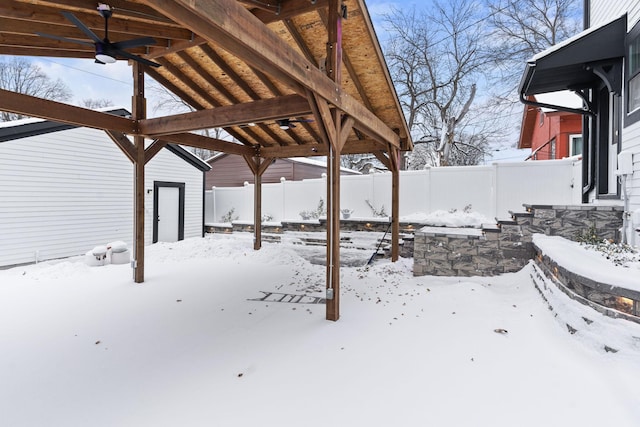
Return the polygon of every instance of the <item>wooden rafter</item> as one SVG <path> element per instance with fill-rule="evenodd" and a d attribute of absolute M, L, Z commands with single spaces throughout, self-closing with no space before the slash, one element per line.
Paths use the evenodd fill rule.
<path fill-rule="evenodd" d="M 229 78 L 250 98 L 255 101 L 261 100 L 260 96 L 251 87 L 247 82 L 243 80 L 229 64 L 213 49 L 209 45 L 205 45 L 200 48 L 222 71 Z M 280 141 L 280 140 L 270 128 L 257 120 L 250 121 L 255 124 L 273 140 Z M 229 93 L 228 97 L 233 103 L 237 104 L 241 102 L 237 97 Z M 295 141 L 300 144 L 300 139 Z M 287 144 L 281 143 L 279 145 L 285 145 Z"/>
<path fill-rule="evenodd" d="M 275 84 L 269 80 L 268 76 L 258 70 L 251 68 L 253 72 L 262 84 L 269 90 L 271 94 L 277 97 L 283 96 L 283 92 L 279 90 Z M 307 122 L 303 122 L 299 124 L 307 131 L 313 141 L 317 141 L 321 138 L 312 126 Z M 304 144 L 308 143 L 304 139 L 299 143 Z M 307 96 L 307 97 L 309 101 L 309 97 Z"/>
<path fill-rule="evenodd" d="M 178 87 L 172 82 L 159 73 L 154 69 L 147 67 L 145 71 L 159 83 L 163 85 L 166 89 L 172 92 L 188 105 L 197 110 L 204 110 L 205 106 L 186 93 L 185 91 Z M 231 129 L 225 129 L 228 133 L 242 143 L 248 146 L 254 145 L 243 135 Z"/>
<path fill-rule="evenodd" d="M 92 3 L 92 8 L 87 10 L 85 1 L 83 10 L 64 8 L 63 2 L 51 2 L 46 6 L 40 5 L 33 1 L 24 2 L 12 0 L 3 0 L 0 4 L 0 17 L 25 20 L 34 23 L 45 23 L 50 26 L 46 33 L 56 32 L 54 26 L 67 27 L 75 31 L 75 35 L 69 35 L 72 37 L 82 39 L 87 37 L 60 13 L 65 9 L 71 12 L 78 18 L 90 29 L 95 32 L 98 36 L 102 36 L 104 29 L 104 19 L 93 9 L 97 3 Z M 109 23 L 109 34 L 113 41 L 130 38 L 137 35 L 144 35 L 154 37 L 160 41 L 169 39 L 178 40 L 189 40 L 194 36 L 191 32 L 175 25 L 164 25 L 160 28 L 157 24 L 153 25 L 138 20 L 124 19 L 112 19 Z"/>
<path fill-rule="evenodd" d="M 297 29 L 293 23 L 289 18 L 283 21 L 287 29 L 307 60 L 312 63 L 316 63 L 316 60 L 308 46 L 305 42 L 302 36 Z"/>
<path fill-rule="evenodd" d="M 175 134 L 162 136 L 161 140 L 168 142 L 174 143 L 197 148 L 201 148 L 216 151 L 220 151 L 231 154 L 244 155 L 252 155 L 257 151 L 253 148 L 232 142 L 204 136 L 192 133 L 179 133 Z"/>

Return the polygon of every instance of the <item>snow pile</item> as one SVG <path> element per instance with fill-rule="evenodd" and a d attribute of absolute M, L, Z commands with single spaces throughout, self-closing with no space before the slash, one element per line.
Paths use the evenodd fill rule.
<path fill-rule="evenodd" d="M 531 265 L 520 272 L 492 278 L 456 278 L 412 277 L 412 261 L 405 258 L 394 264 L 381 260 L 368 267 L 341 268 L 341 319 L 337 322 L 325 321 L 325 305 L 259 301 L 265 292 L 324 297 L 326 268 L 311 264 L 299 255 L 300 245 L 265 243 L 261 251 L 253 251 L 251 234 L 239 233 L 148 246 L 144 284 L 133 284 L 129 265 L 86 266 L 82 260 L 40 264 L 0 271 L 0 410 L 3 426 L 208 426 L 212 425 L 345 426 L 534 426 L 601 425 L 636 426 L 640 417 L 640 395 L 636 392 L 640 358 L 634 344 L 622 345 L 615 354 L 590 346 L 560 325 L 531 283 Z M 608 333 L 628 333 L 627 323 Z"/>
<path fill-rule="evenodd" d="M 496 221 L 485 216 L 481 213 L 466 209 L 460 211 L 456 210 L 449 211 L 443 210 L 437 210 L 430 213 L 416 213 L 401 217 L 401 221 L 414 222 L 422 223 L 428 226 L 445 227 L 464 227 L 481 228 L 485 224 L 495 224 Z"/>
<path fill-rule="evenodd" d="M 538 234 L 533 234 L 533 243 L 540 248 L 545 254 L 568 270 L 581 276 L 614 286 L 640 291 L 640 264 L 632 251 L 629 255 L 631 257 L 619 266 L 600 251 L 594 250 L 593 245 L 586 245 L 571 241 L 558 236 L 549 236 Z"/>

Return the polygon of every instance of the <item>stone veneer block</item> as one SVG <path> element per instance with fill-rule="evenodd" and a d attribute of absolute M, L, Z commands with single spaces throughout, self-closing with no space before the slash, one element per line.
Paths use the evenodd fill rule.
<path fill-rule="evenodd" d="M 424 258 L 428 260 L 441 261 L 448 261 L 449 259 L 450 251 L 445 251 L 437 252 L 427 251 L 425 254 Z"/>
<path fill-rule="evenodd" d="M 587 211 L 579 210 L 563 210 L 558 212 L 556 217 L 561 218 L 567 220 L 584 220 L 588 219 L 589 215 Z"/>
<path fill-rule="evenodd" d="M 498 257 L 478 256 L 474 256 L 472 261 L 478 270 L 482 270 L 496 268 L 498 264 Z"/>
<path fill-rule="evenodd" d="M 533 218 L 532 223 L 532 227 L 547 227 L 552 224 L 556 223 L 556 219 L 551 219 Z"/>
<path fill-rule="evenodd" d="M 534 214 L 534 222 L 535 220 L 536 219 L 555 219 L 556 217 L 556 211 L 553 209 L 535 209 Z"/>
<path fill-rule="evenodd" d="M 500 235 L 500 233 L 494 232 L 485 232 L 483 238 L 487 241 L 496 241 L 499 239 Z"/>

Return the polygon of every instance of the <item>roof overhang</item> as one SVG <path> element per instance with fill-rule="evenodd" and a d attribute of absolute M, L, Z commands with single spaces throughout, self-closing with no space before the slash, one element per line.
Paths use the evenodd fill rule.
<path fill-rule="evenodd" d="M 601 26 L 591 28 L 532 57 L 527 63 L 519 88 L 519 93 L 524 97 L 537 94 L 565 90 L 579 90 L 593 87 L 603 80 L 603 73 L 607 73 L 610 65 L 620 63 L 625 54 L 625 39 L 627 27 L 627 18 L 626 14 Z M 612 92 L 619 93 L 621 86 L 621 76 L 616 76 L 605 81 Z M 621 72 L 621 66 L 616 73 Z"/>

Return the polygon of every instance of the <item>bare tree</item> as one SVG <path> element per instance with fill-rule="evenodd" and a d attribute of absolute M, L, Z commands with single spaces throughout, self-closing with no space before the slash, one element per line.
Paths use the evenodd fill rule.
<path fill-rule="evenodd" d="M 0 88 L 19 93 L 46 99 L 60 101 L 68 101 L 72 95 L 70 90 L 62 80 L 58 79 L 53 79 L 46 75 L 38 66 L 23 58 L 14 57 L 9 60 L 0 61 Z M 24 117 L 23 115 L 7 112 L 0 112 L 0 121 L 5 121 L 16 120 Z"/>
<path fill-rule="evenodd" d="M 150 86 L 150 91 L 153 97 L 154 103 L 153 112 L 163 111 L 170 113 L 182 113 L 196 110 L 189 104 L 160 84 L 154 84 Z M 222 139 L 229 136 L 222 128 L 214 128 L 212 129 L 205 129 L 200 132 L 207 137 L 212 137 L 218 139 Z M 190 151 L 197 156 L 205 160 L 216 154 L 216 151 L 194 147 L 185 147 Z"/>
<path fill-rule="evenodd" d="M 93 109 L 103 108 L 113 106 L 113 102 L 111 100 L 102 98 L 96 99 L 86 98 L 88 99 L 83 99 L 81 103 L 81 106 L 86 108 Z"/>
<path fill-rule="evenodd" d="M 417 149 L 410 159 L 410 169 L 419 169 L 429 165 L 449 165 L 474 163 L 476 157 L 472 148 L 480 141 L 487 142 L 488 134 L 478 138 L 469 123 L 475 120 L 480 111 L 471 108 L 475 98 L 477 82 L 484 79 L 484 73 L 491 59 L 480 42 L 485 31 L 475 2 L 471 0 L 454 0 L 446 2 L 435 2 L 429 11 L 413 8 L 401 10 L 395 9 L 384 18 L 392 36 L 385 47 L 391 73 Z M 459 131 L 464 126 L 467 132 Z M 465 153 L 471 155 L 467 160 Z"/>
<path fill-rule="evenodd" d="M 514 93 L 520 78 L 524 63 L 532 56 L 578 33 L 581 28 L 581 0 L 489 0 L 488 7 L 490 11 L 490 21 L 493 31 L 488 41 L 492 44 L 498 73 L 493 76 L 501 84 L 493 87 L 504 89 L 501 97 L 516 102 L 518 98 Z"/>

